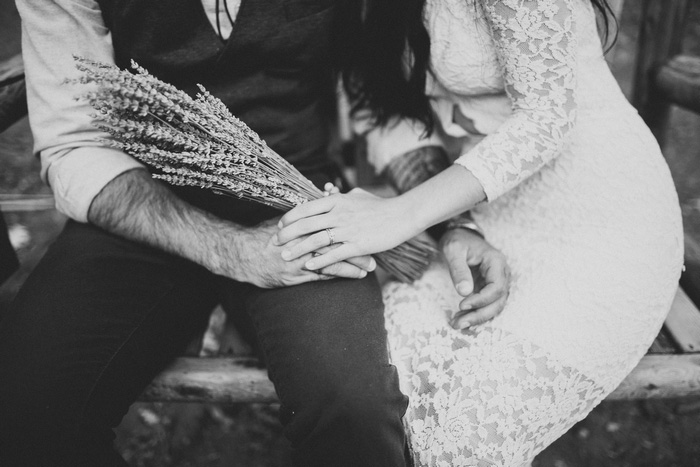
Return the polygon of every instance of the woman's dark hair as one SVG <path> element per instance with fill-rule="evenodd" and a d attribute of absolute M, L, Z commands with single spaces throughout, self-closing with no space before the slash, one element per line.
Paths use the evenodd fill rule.
<path fill-rule="evenodd" d="M 342 77 L 345 89 L 352 103 L 352 110 L 370 109 L 375 125 L 385 125 L 393 116 L 412 118 L 425 124 L 430 134 L 434 123 L 429 101 L 425 93 L 426 76 L 429 71 L 430 39 L 423 22 L 424 0 L 345 0 L 340 3 L 338 21 L 334 29 L 336 43 L 340 49 L 336 54 L 336 66 Z M 614 14 L 606 0 L 590 0 L 594 8 L 601 14 L 605 42 L 608 43 L 612 24 L 617 24 Z M 618 36 L 616 27 L 611 46 Z"/>

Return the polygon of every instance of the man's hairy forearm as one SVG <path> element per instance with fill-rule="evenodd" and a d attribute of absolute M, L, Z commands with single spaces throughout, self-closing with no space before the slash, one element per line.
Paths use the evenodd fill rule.
<path fill-rule="evenodd" d="M 152 179 L 146 170 L 132 170 L 121 175 L 110 182 L 93 200 L 88 213 L 88 220 L 95 225 L 117 235 L 161 249 L 188 259 L 205 267 L 215 273 L 238 279 L 236 270 L 231 270 L 231 266 L 240 265 L 237 247 L 247 232 L 244 228 L 233 223 L 222 220 L 185 202 L 176 196 L 168 189 Z"/>

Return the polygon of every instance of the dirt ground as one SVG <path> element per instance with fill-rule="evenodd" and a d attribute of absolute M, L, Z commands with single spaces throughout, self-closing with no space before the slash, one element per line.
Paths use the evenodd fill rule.
<path fill-rule="evenodd" d="M 277 420 L 275 405 L 246 405 L 226 406 L 195 404 L 150 404 L 136 403 L 116 430 L 116 446 L 133 467 L 290 467 L 289 455 L 290 449 Z M 665 401 L 605 402 L 540 455 L 535 462 L 534 467 L 700 467 L 700 398 Z M 700 260 L 700 141 L 700 118 L 683 111 L 675 110 L 669 136 L 670 144 L 665 152 L 676 183 L 683 212 L 688 241 L 686 248 L 690 259 Z M 0 289 L 0 316 L 31 269 L 60 229 L 63 222 L 62 216 L 53 210 L 39 213 L 9 213 L 5 218 L 23 244 L 19 251 L 23 269 Z M 25 119 L 0 136 L 0 193 L 48 193 L 38 178 L 38 163 L 31 155 L 31 139 Z M 624 89 L 629 90 L 639 16 L 639 2 L 628 1 L 622 20 L 622 31 L 612 58 L 613 70 Z M 0 0 L 0 60 L 19 51 L 19 24 L 12 0 Z M 700 5 L 695 5 L 685 50 L 700 56 Z"/>

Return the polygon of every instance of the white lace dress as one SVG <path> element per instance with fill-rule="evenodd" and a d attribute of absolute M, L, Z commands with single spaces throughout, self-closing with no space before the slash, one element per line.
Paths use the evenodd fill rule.
<path fill-rule="evenodd" d="M 390 281 L 384 292 L 391 353 L 410 401 L 406 422 L 418 466 L 522 466 L 589 412 L 634 368 L 657 334 L 670 307 L 682 266 L 682 232 L 680 210 L 671 177 L 654 138 L 624 97 L 605 63 L 590 1 L 586 0 L 428 0 L 424 15 L 431 36 L 433 80 L 429 85 L 442 130 L 428 141 L 406 138 L 420 133 L 418 126 L 404 122 L 370 134 L 370 155 L 379 168 L 407 146 L 459 141 L 462 151 L 456 162 L 471 171 L 483 185 L 489 200 L 472 211 L 487 239 L 507 256 L 513 275 L 507 307 L 496 319 L 464 332 L 452 330 L 447 322 L 459 301 L 445 266 L 438 261 L 421 280 L 411 286 Z M 452 122 L 455 107 L 472 123 L 469 133 Z"/>

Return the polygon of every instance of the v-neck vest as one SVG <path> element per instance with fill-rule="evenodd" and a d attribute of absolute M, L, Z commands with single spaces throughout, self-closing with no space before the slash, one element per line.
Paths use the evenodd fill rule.
<path fill-rule="evenodd" d="M 229 107 L 233 114 L 245 122 L 281 155 L 302 169 L 312 169 L 325 163 L 328 140 L 328 103 L 333 91 L 329 41 L 333 12 L 333 0 L 243 0 L 230 37 L 223 43 L 207 19 L 200 0 L 99 0 L 106 26 L 111 30 L 116 64 L 127 68 L 132 58 L 156 76 L 194 94 L 198 83 L 203 85 Z"/>

